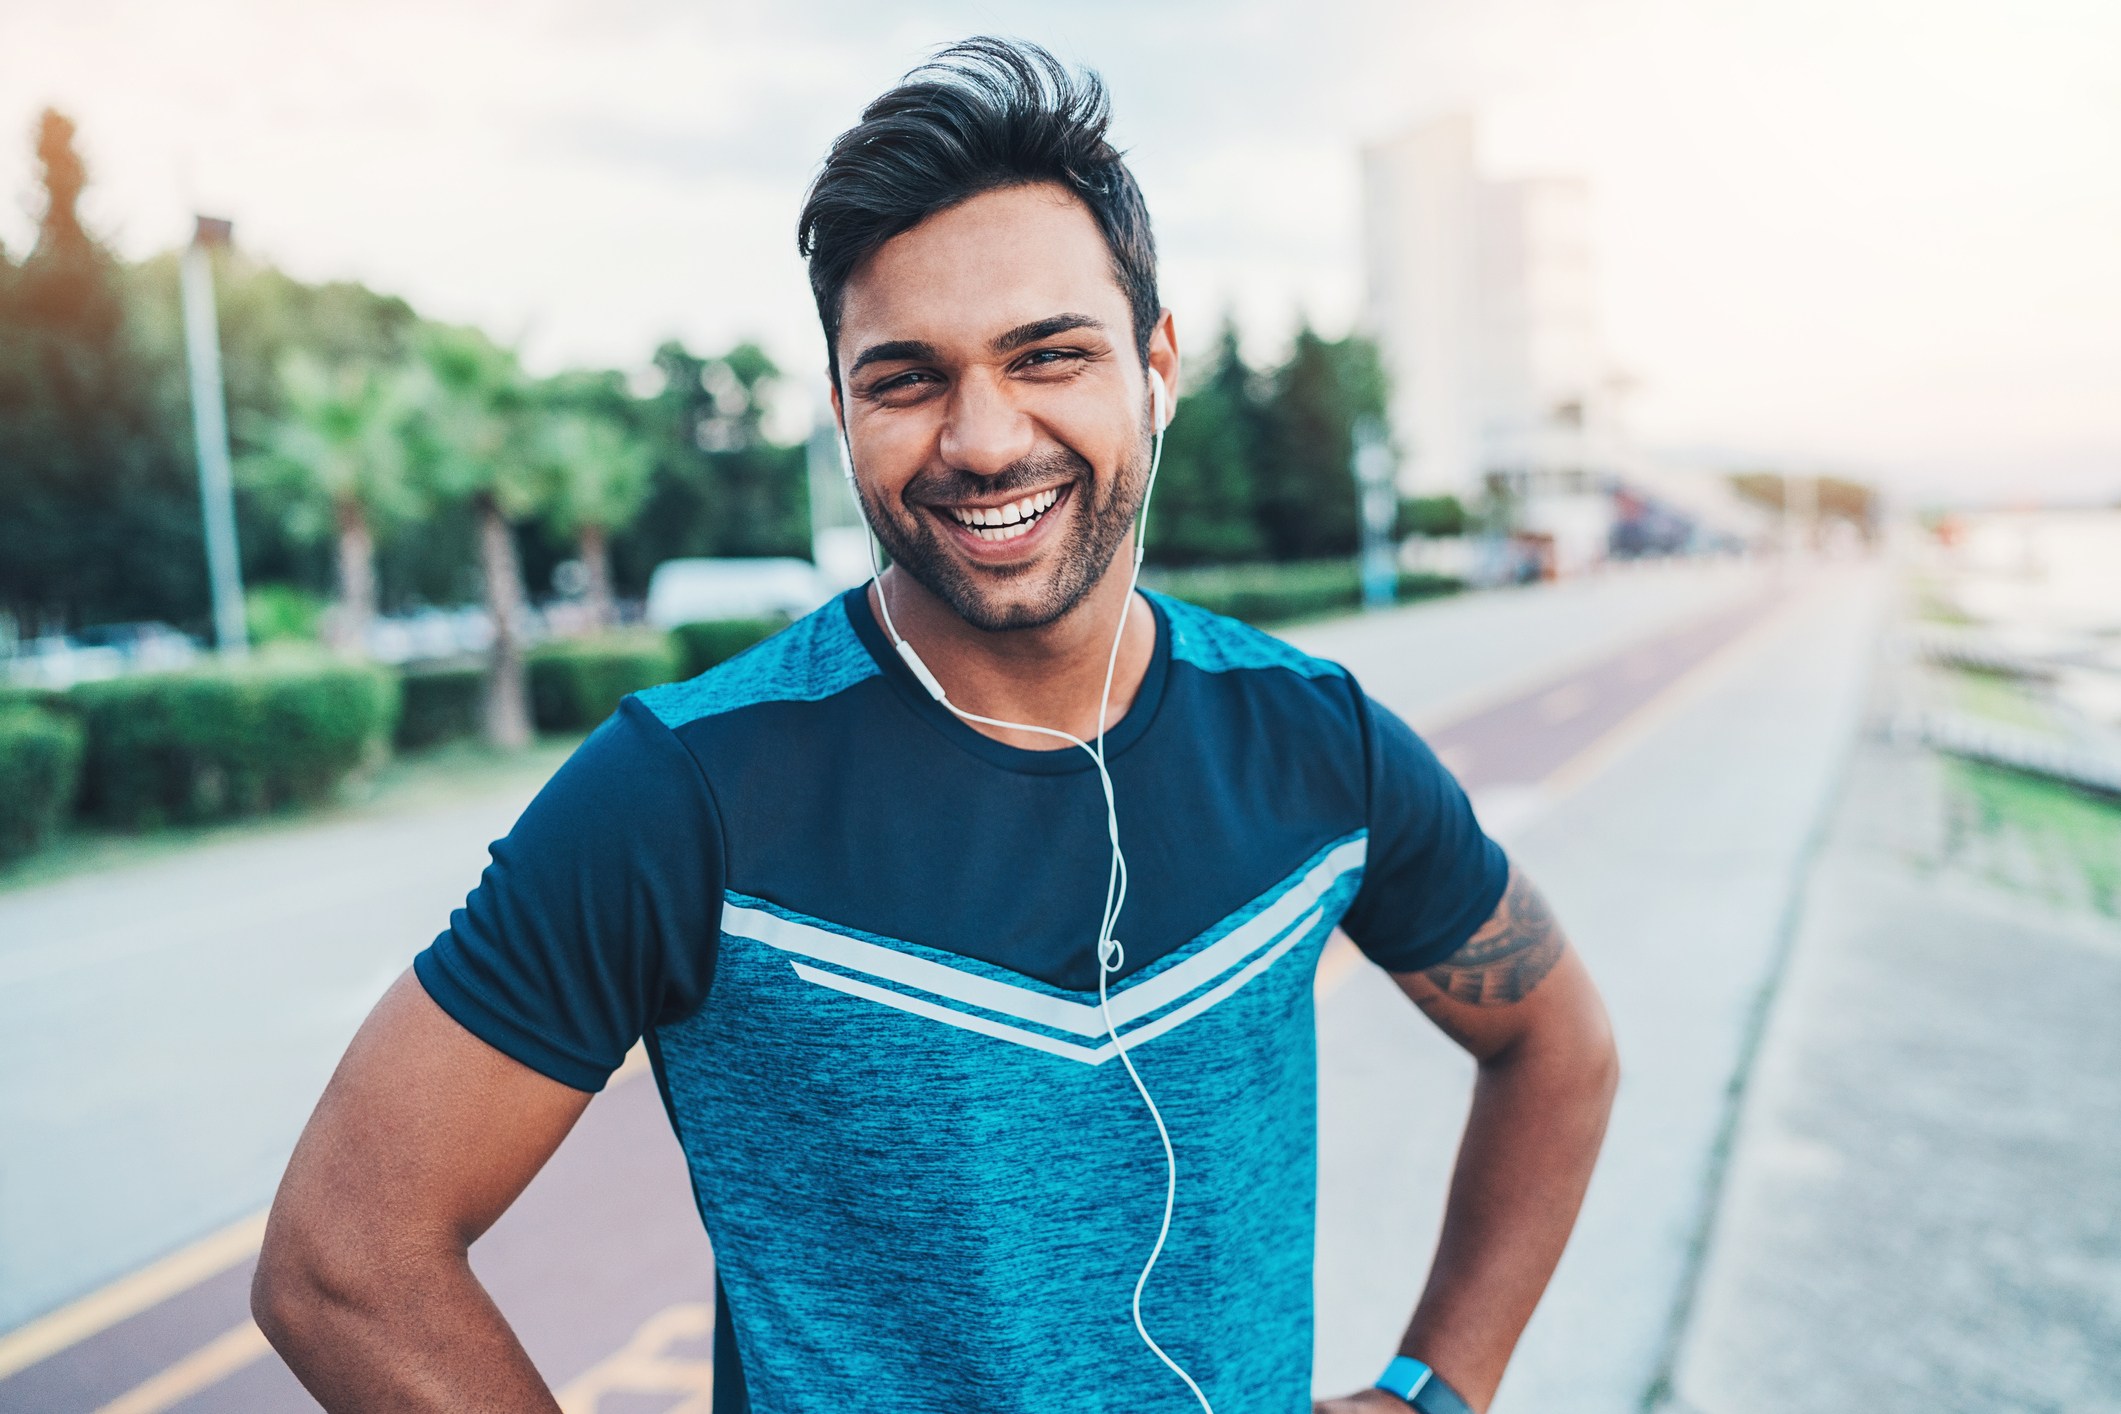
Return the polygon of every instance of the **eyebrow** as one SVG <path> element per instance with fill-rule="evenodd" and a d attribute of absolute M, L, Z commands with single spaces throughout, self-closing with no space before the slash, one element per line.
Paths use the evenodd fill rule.
<path fill-rule="evenodd" d="M 937 356 L 934 346 L 918 340 L 895 340 L 873 344 L 862 350 L 849 367 L 847 376 L 851 376 L 872 363 L 904 361 L 934 361 Z"/>
<path fill-rule="evenodd" d="M 1069 312 L 1054 315 L 1018 326 L 996 337 L 989 345 L 995 354 L 1007 354 L 1056 335 L 1078 329 L 1105 330 L 1104 322 L 1087 314 Z M 848 368 L 849 378 L 872 363 L 936 361 L 938 356 L 935 346 L 920 340 L 892 340 L 873 344 L 863 349 Z"/>
<path fill-rule="evenodd" d="M 1104 324 L 1094 317 L 1079 313 L 1062 313 L 1019 326 L 997 337 L 990 345 L 991 350 L 998 354 L 1010 353 L 1046 338 L 1077 329 L 1105 330 Z"/>

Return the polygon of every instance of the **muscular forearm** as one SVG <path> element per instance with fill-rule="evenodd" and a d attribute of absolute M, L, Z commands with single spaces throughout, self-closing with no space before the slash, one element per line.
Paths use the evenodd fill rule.
<path fill-rule="evenodd" d="M 1532 1036 L 1482 1064 L 1456 1166 L 1436 1261 L 1401 1348 L 1436 1367 L 1478 1409 L 1488 1406 L 1513 1350 L 1557 1263 L 1575 1220 L 1602 1139 L 1618 1069 L 1603 1024 L 1570 1037 Z"/>
<path fill-rule="evenodd" d="M 253 1311 L 265 1334 L 311 1394 L 329 1411 L 557 1411 L 558 1406 L 502 1315 L 471 1271 L 461 1250 L 414 1251 L 387 1258 L 371 1251 L 357 1262 L 334 1263 L 315 1252 L 297 1253 L 294 1240 L 268 1241 L 253 1289 Z"/>

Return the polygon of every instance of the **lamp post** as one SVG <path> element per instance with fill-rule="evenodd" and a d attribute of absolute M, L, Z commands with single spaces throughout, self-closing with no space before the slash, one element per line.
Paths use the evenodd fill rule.
<path fill-rule="evenodd" d="M 1396 602 L 1398 583 L 1396 550 L 1392 537 L 1398 506 L 1395 482 L 1395 464 L 1383 427 L 1376 418 L 1364 417 L 1357 422 L 1354 432 L 1353 472 L 1360 492 L 1361 525 L 1361 582 L 1364 607 L 1369 611 L 1389 607 Z"/>
<path fill-rule="evenodd" d="M 202 508 L 217 648 L 227 654 L 242 656 L 248 648 L 234 510 L 230 454 L 212 275 L 212 250 L 230 245 L 232 222 L 202 215 L 197 218 L 195 236 L 182 259 L 180 286 Z"/>

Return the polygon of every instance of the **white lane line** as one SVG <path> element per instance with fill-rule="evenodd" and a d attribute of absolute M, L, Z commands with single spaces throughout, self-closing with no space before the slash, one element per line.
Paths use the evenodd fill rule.
<path fill-rule="evenodd" d="M 270 1349 L 268 1342 L 254 1322 L 248 1319 L 114 1400 L 100 1407 L 94 1414 L 159 1414 L 253 1363 Z"/>

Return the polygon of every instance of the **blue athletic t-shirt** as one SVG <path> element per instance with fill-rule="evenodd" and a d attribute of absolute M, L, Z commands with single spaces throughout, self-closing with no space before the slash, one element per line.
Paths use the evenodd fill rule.
<path fill-rule="evenodd" d="M 1162 1147 L 1098 1014 L 1094 950 L 1110 859 L 1102 791 L 1085 752 L 1022 750 L 982 736 L 931 700 L 896 657 L 859 589 L 705 675 L 630 696 L 560 769 L 493 853 L 482 882 L 415 966 L 430 996 L 476 1036 L 558 1082 L 595 1091 L 644 1036 L 714 1249 L 717 1271 L 716 1414 L 867 1410 L 1048 1414 L 1192 1409 L 1191 1396 L 1135 1336 L 1130 1295 L 1159 1228 L 1166 1183 Z M 1179 1171 L 1171 1238 L 1142 1301 L 1147 1328 L 1226 1414 L 1308 1414 L 1311 1365 L 1316 1123 L 1312 972 L 1336 923 L 1382 967 L 1414 971 L 1452 954 L 1497 906 L 1508 870 L 1456 783 L 1405 724 L 1366 697 L 1344 671 L 1237 622 L 1152 594 L 1157 646 L 1136 700 L 1106 741 L 1131 885 L 1117 928 L 1126 963 L 1109 986 L 1112 1017 L 1168 1123 Z"/>

